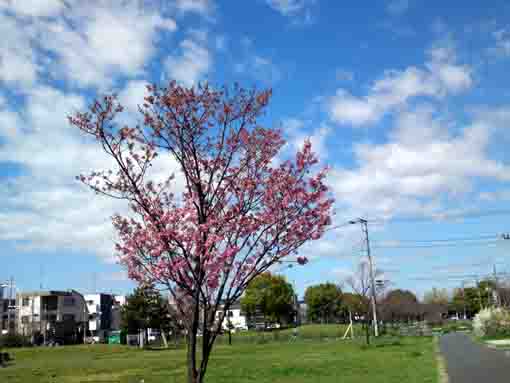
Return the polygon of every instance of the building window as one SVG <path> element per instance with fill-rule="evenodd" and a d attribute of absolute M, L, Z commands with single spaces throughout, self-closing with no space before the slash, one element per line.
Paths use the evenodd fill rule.
<path fill-rule="evenodd" d="M 30 298 L 28 297 L 23 297 L 22 302 L 22 306 L 26 307 L 29 306 L 30 302 Z"/>
<path fill-rule="evenodd" d="M 48 296 L 42 297 L 42 306 L 44 310 L 49 311 L 53 311 L 58 309 L 58 296 L 52 295 L 53 296 Z"/>
<path fill-rule="evenodd" d="M 29 322 L 29 316 L 22 316 L 21 319 L 22 324 L 28 324 Z"/>
<path fill-rule="evenodd" d="M 228 311 L 228 317 L 230 318 L 234 316 L 232 311 Z"/>
<path fill-rule="evenodd" d="M 57 315 L 55 314 L 45 314 L 47 315 L 43 315 L 43 320 L 45 320 L 49 322 L 56 322 L 57 318 Z"/>
<path fill-rule="evenodd" d="M 63 300 L 63 305 L 66 306 L 74 306 L 75 304 L 75 299 L 76 298 L 72 297 L 65 296 Z"/>

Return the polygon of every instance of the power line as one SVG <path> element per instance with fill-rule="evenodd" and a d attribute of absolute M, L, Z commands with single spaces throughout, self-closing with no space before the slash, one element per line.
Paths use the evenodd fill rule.
<path fill-rule="evenodd" d="M 470 242 L 448 243 L 441 243 L 418 245 L 419 244 L 413 245 L 390 245 L 374 246 L 374 248 L 381 249 L 408 249 L 431 248 L 439 248 L 458 247 L 481 246 L 496 244 L 504 242 L 500 240 L 494 240 L 488 241 L 486 240 L 482 242 Z"/>
<path fill-rule="evenodd" d="M 476 273 L 468 274 L 464 273 L 452 274 L 447 274 L 431 276 L 427 276 L 419 277 L 421 276 L 412 277 L 408 277 L 405 279 L 410 280 L 460 280 L 483 280 L 494 279 L 494 275 L 501 277 L 506 277 L 510 276 L 510 272 L 497 272 L 496 274 L 492 273 Z"/>
<path fill-rule="evenodd" d="M 333 230 L 340 228 L 346 227 L 352 225 L 350 222 L 344 222 L 346 223 L 339 224 L 328 228 L 324 230 L 325 232 Z"/>
<path fill-rule="evenodd" d="M 448 242 L 467 241 L 471 241 L 484 240 L 491 239 L 496 240 L 500 238 L 499 236 L 493 234 L 491 235 L 485 235 L 469 237 L 456 237 L 452 238 L 430 239 L 405 239 L 389 240 L 398 243 L 405 243 L 414 242 L 419 243 L 434 242 L 432 243 L 439 242 Z M 375 241 L 375 243 L 379 242 L 379 241 Z"/>
<path fill-rule="evenodd" d="M 409 217 L 375 218 L 367 220 L 369 223 L 378 224 L 376 223 L 384 224 L 414 222 L 419 222 L 434 223 L 451 221 L 461 219 L 474 219 L 502 215 L 510 215 L 510 209 L 494 209 L 493 210 L 483 211 L 476 211 L 460 213 L 450 212 L 436 213 L 429 217 L 424 216 L 422 217 Z"/>

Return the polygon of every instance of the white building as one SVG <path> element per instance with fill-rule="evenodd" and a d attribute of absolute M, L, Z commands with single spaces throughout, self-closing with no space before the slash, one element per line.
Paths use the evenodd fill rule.
<path fill-rule="evenodd" d="M 125 297 L 101 293 L 94 294 L 86 294 L 85 297 L 88 313 L 88 328 L 90 337 L 96 342 L 103 342 L 111 330 L 120 330 L 120 308 L 125 302 Z"/>
<path fill-rule="evenodd" d="M 223 319 L 222 327 L 224 330 L 228 330 L 230 324 L 232 330 L 248 330 L 246 315 L 242 312 L 240 302 L 235 302 L 229 309 L 225 316 L 224 321 Z M 216 318 L 218 321 L 223 314 L 223 310 L 219 310 L 216 314 Z"/>
<path fill-rule="evenodd" d="M 84 299 L 82 295 L 76 291 L 72 290 L 66 291 L 38 291 L 21 293 L 17 295 L 17 304 L 18 308 L 17 323 L 18 333 L 30 336 L 41 336 L 46 341 L 51 338 L 56 338 L 60 342 L 76 342 L 83 334 L 88 317 Z"/>
<path fill-rule="evenodd" d="M 16 317 L 17 319 L 16 303 L 14 295 L 10 295 L 13 291 L 11 286 L 8 283 L 4 284 L 0 283 L 0 335 L 8 334 L 9 330 L 14 331 L 16 327 Z"/>

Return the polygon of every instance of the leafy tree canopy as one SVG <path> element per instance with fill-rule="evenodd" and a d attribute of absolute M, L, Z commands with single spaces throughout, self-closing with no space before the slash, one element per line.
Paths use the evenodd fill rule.
<path fill-rule="evenodd" d="M 268 319 L 279 323 L 283 320 L 290 320 L 294 311 L 294 291 L 291 284 L 287 282 L 283 276 L 276 275 L 266 272 L 253 279 L 248 286 L 244 295 L 241 300 L 241 306 L 243 311 L 250 315 L 254 315 L 259 311 Z"/>
<path fill-rule="evenodd" d="M 342 292 L 339 286 L 329 282 L 307 287 L 305 294 L 305 301 L 308 307 L 308 316 L 313 321 L 329 322 L 339 315 L 341 311 L 342 297 Z"/>
<path fill-rule="evenodd" d="M 121 327 L 131 333 L 135 333 L 142 329 L 155 328 L 168 331 L 171 323 L 170 314 L 168 303 L 162 297 L 158 291 L 150 287 L 139 287 L 134 290 L 133 294 L 127 297 L 126 304 L 122 307 L 121 318 Z"/>

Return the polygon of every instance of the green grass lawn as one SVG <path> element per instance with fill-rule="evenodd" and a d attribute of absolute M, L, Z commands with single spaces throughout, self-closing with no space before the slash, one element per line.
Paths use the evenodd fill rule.
<path fill-rule="evenodd" d="M 335 341 L 299 340 L 295 342 L 272 342 L 264 344 L 239 343 L 232 346 L 221 345 L 214 349 L 206 381 L 212 383 L 234 382 L 238 383 L 251 382 L 313 383 L 346 382 L 366 383 L 399 382 L 414 383 L 437 382 L 436 356 L 434 343 L 431 338 L 406 338 L 397 342 L 380 340 L 378 344 L 367 347 L 362 345 L 361 341 Z M 143 378 L 145 383 L 160 382 L 183 382 L 185 376 L 184 349 L 172 350 L 143 350 L 117 345 L 94 345 L 90 346 L 70 346 L 55 348 L 31 348 L 10 350 L 15 358 L 14 363 L 0 370 L 0 383 L 26 383 L 49 382 L 67 383 L 90 382 L 126 382 L 139 383 Z"/>

